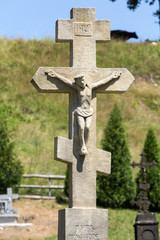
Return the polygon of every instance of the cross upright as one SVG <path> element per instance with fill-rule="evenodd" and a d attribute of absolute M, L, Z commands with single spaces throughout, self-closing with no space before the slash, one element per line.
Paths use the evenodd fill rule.
<path fill-rule="evenodd" d="M 70 208 L 83 207 L 96 208 L 96 172 L 106 175 L 110 174 L 111 162 L 111 154 L 96 148 L 96 93 L 124 93 L 130 86 L 135 79 L 127 69 L 109 68 L 96 68 L 96 42 L 105 42 L 110 40 L 110 22 L 103 20 L 96 20 L 96 12 L 95 8 L 73 8 L 71 11 L 71 20 L 58 20 L 56 24 L 56 42 L 70 42 L 70 67 L 40 67 L 33 77 L 32 83 L 39 92 L 50 92 L 69 93 L 69 138 L 57 137 L 55 139 L 54 149 L 55 159 L 63 162 L 69 164 L 69 189 L 70 193 L 69 200 L 69 204 Z"/>
<path fill-rule="evenodd" d="M 85 68 L 87 67 L 92 68 L 96 68 L 96 42 L 105 42 L 110 39 L 110 21 L 102 20 L 95 20 L 95 9 L 93 8 L 88 9 L 80 8 L 73 8 L 71 11 L 71 20 L 58 20 L 56 24 L 56 42 L 70 42 L 70 67 L 78 67 Z M 83 46 L 83 51 L 82 49 Z"/>

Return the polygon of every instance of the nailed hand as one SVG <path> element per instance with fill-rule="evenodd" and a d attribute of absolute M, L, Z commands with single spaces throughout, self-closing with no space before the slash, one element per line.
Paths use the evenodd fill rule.
<path fill-rule="evenodd" d="M 53 77 L 57 77 L 57 74 L 53 71 L 49 70 L 44 72 L 49 76 L 55 78 Z"/>
<path fill-rule="evenodd" d="M 117 77 L 121 77 L 119 76 L 123 73 L 121 71 L 117 72 L 119 71 L 115 71 L 115 73 L 114 71 L 112 75 L 113 79 L 119 78 Z"/>

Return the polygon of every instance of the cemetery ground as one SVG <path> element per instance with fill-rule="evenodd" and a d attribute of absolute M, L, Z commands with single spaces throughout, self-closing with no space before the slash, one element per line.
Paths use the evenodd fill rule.
<path fill-rule="evenodd" d="M 54 137 L 58 135 L 64 137 L 68 136 L 68 94 L 39 94 L 33 87 L 30 82 L 33 75 L 40 66 L 59 66 L 64 67 L 69 65 L 69 44 L 57 44 L 51 40 L 40 41 L 36 40 L 25 41 L 22 39 L 14 39 L 10 40 L 3 38 L 0 41 L 0 88 L 1 92 L 0 97 L 0 108 L 4 107 L 7 117 L 8 125 L 11 135 L 11 141 L 14 141 L 16 155 L 22 162 L 25 174 L 33 174 L 31 173 L 44 174 L 65 175 L 66 169 L 66 165 L 53 160 Z M 160 145 L 160 126 L 159 122 L 160 116 L 160 45 L 154 46 L 149 43 L 129 43 L 113 41 L 109 43 L 101 45 L 97 44 L 97 67 L 113 67 L 122 68 L 126 67 L 137 79 L 124 95 L 106 95 L 98 94 L 97 123 L 97 147 L 101 149 L 101 141 L 106 123 L 115 103 L 120 107 L 124 121 L 124 125 L 128 136 L 129 144 L 132 160 L 136 162 L 140 161 L 139 153 L 141 153 L 146 135 L 149 127 L 152 127 Z M 18 200 L 14 202 L 13 206 L 17 208 L 21 217 L 29 216 L 28 222 L 33 222 L 32 230 L 20 229 L 0 230 L 0 240 L 8 237 L 1 234 L 9 234 L 9 232 L 14 231 L 12 236 L 8 239 L 22 239 L 22 237 L 28 239 L 44 239 L 53 240 L 57 230 L 57 213 L 59 208 L 64 208 L 64 205 L 60 205 L 53 201 Z M 133 226 L 137 211 L 127 210 L 113 210 L 109 209 L 109 240 L 133 240 L 134 233 Z M 22 184 L 46 184 L 39 180 L 32 179 L 32 180 L 23 180 Z M 21 190 L 19 194 L 28 194 L 32 191 L 28 189 L 26 190 Z M 133 172 L 134 178 L 138 170 L 136 168 Z M 159 213 L 156 218 L 160 221 Z M 21 235 L 14 235 L 21 231 Z M 59 184 L 55 180 L 53 184 Z"/>
<path fill-rule="evenodd" d="M 13 228 L 0 229 L 0 240 L 19 240 L 23 239 L 30 240 L 57 240 L 58 210 L 68 206 L 63 204 L 59 204 L 54 200 L 34 200 L 22 199 L 20 200 L 14 200 L 13 207 L 18 209 L 18 212 L 20 216 L 19 222 L 33 223 L 32 227 L 20 228 Z M 108 240 L 134 240 L 134 230 L 133 225 L 135 222 L 135 218 L 137 214 L 137 211 L 125 209 L 109 209 L 109 219 Z M 157 213 L 156 216 L 158 221 L 160 221 L 160 213 Z"/>

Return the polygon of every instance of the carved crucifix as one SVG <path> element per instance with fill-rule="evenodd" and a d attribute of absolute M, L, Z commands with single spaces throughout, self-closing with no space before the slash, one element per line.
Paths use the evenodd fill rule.
<path fill-rule="evenodd" d="M 70 67 L 61 68 L 61 67 L 40 67 L 33 77 L 32 82 L 39 92 L 50 92 L 69 93 L 70 98 L 69 103 L 69 139 L 58 137 L 55 138 L 55 159 L 63 162 L 69 164 L 69 180 L 70 188 L 69 207 L 85 207 L 96 208 L 96 173 L 98 172 L 105 175 L 110 174 L 111 162 L 111 154 L 96 148 L 96 93 L 124 93 L 130 86 L 135 79 L 127 69 L 96 68 L 96 42 L 105 42 L 110 40 L 110 22 L 103 20 L 96 20 L 96 13 L 95 8 L 73 8 L 71 11 L 71 20 L 58 20 L 56 26 L 56 42 L 70 42 Z"/>

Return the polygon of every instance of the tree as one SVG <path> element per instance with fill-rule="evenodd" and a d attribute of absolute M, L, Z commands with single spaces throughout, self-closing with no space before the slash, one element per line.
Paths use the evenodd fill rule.
<path fill-rule="evenodd" d="M 20 183 L 20 180 L 23 172 L 23 168 L 21 162 L 16 157 L 13 150 L 14 150 L 14 144 L 10 142 L 9 137 L 9 133 L 7 125 L 7 120 L 6 122 L 5 114 L 3 115 L 0 108 L 0 193 L 5 193 L 7 188 L 10 187 L 14 187 L 15 185 Z"/>
<path fill-rule="evenodd" d="M 104 131 L 104 136 L 102 140 L 102 149 L 111 152 L 111 175 L 107 176 L 98 175 L 97 180 L 97 203 L 104 207 L 113 207 L 117 208 L 130 206 L 129 205 L 130 200 L 135 197 L 135 184 L 132 178 L 132 175 L 130 163 L 131 158 L 128 145 L 124 127 L 123 125 L 123 121 L 120 110 L 117 105 L 115 105 L 110 115 L 110 118 L 106 127 Z"/>
<path fill-rule="evenodd" d="M 156 3 L 158 1 L 158 6 L 159 6 L 157 11 L 153 13 L 154 16 L 158 18 L 159 29 L 160 27 L 160 0 L 144 0 L 144 1 L 150 5 L 152 5 Z M 129 9 L 134 11 L 134 10 L 138 8 L 142 1 L 142 0 L 127 0 L 127 6 Z M 110 1 L 114 2 L 117 0 L 111 0 Z"/>
<path fill-rule="evenodd" d="M 151 203 L 151 209 L 154 210 L 160 210 L 160 151 L 156 137 L 154 133 L 153 129 L 149 129 L 144 143 L 143 151 L 147 154 L 146 156 L 146 160 L 147 162 L 151 162 L 154 160 L 158 165 L 154 167 L 149 167 L 146 172 L 146 179 L 147 181 L 150 185 L 150 189 L 148 193 L 149 199 Z M 142 171 L 139 171 L 139 172 L 136 179 L 137 186 L 138 192 L 139 190 L 139 183 L 142 183 Z"/>

